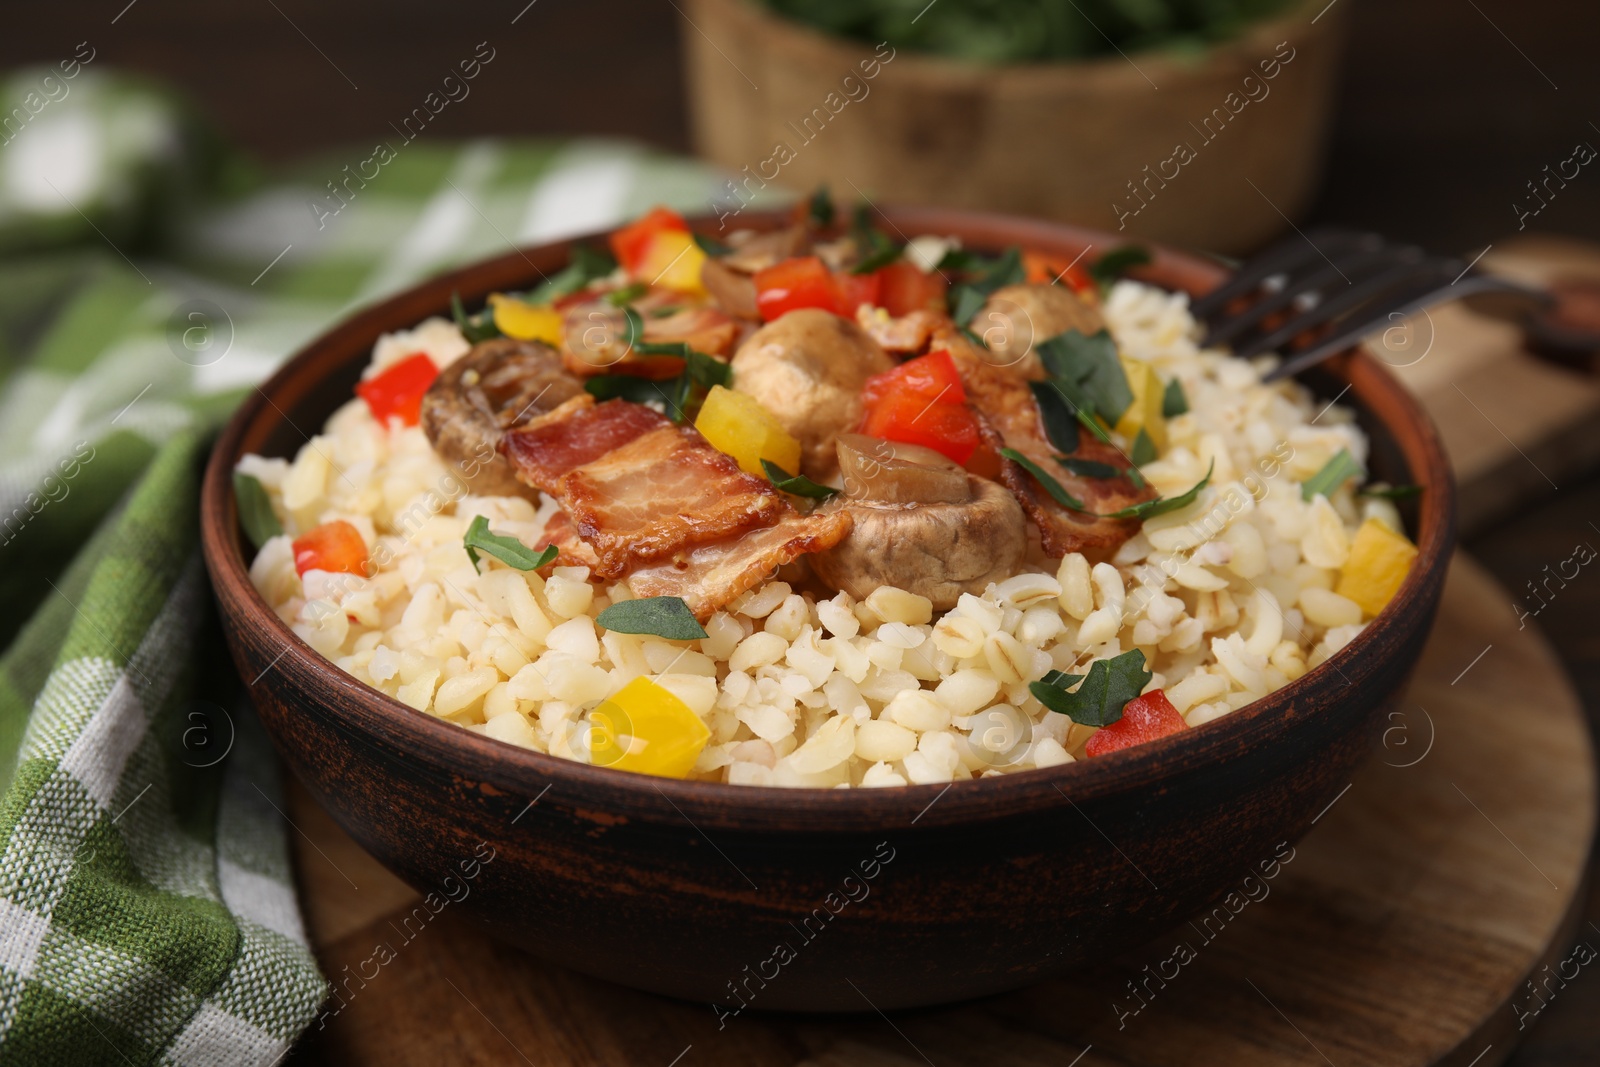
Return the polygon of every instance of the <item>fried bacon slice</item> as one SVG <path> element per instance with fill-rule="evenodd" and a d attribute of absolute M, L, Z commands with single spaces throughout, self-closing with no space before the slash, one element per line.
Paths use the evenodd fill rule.
<path fill-rule="evenodd" d="M 559 553 L 551 566 L 583 566 L 593 569 L 598 560 L 594 549 L 580 538 L 570 518 L 565 512 L 557 511 L 546 523 L 540 548 L 549 545 L 556 547 Z"/>
<path fill-rule="evenodd" d="M 560 480 L 568 473 L 653 430 L 674 425 L 665 416 L 643 405 L 617 400 L 597 404 L 592 396 L 586 393 L 575 397 L 537 425 L 505 434 L 499 446 L 523 482 L 552 495 L 559 494 Z"/>
<path fill-rule="evenodd" d="M 638 597 L 674 596 L 681 597 L 701 622 L 705 622 L 713 613 L 773 575 L 777 568 L 806 554 L 833 548 L 849 533 L 852 524 L 849 512 L 841 510 L 804 515 L 790 514 L 771 526 L 749 531 L 734 538 L 697 546 L 666 561 L 636 570 L 626 579 L 630 590 Z"/>
<path fill-rule="evenodd" d="M 1047 440 L 1027 375 L 1014 366 L 996 366 L 963 337 L 953 331 L 935 338 L 935 345 L 949 349 L 961 373 L 968 401 L 1009 447 L 1023 454 L 1055 477 L 1067 492 L 1083 503 L 1091 514 L 1062 507 L 1020 464 L 1002 458 L 1000 477 L 1039 529 L 1043 551 L 1055 558 L 1077 551 L 1093 558 L 1107 557 L 1140 529 L 1138 519 L 1109 519 L 1100 516 L 1156 497 L 1149 487 L 1140 488 L 1124 474 L 1111 478 L 1094 478 L 1077 474 L 1056 463 L 1057 450 Z M 1073 458 L 1108 464 L 1122 471 L 1132 463 L 1120 450 L 1084 431 Z"/>
<path fill-rule="evenodd" d="M 623 576 L 636 567 L 704 543 L 725 539 L 746 530 L 768 526 L 794 512 L 771 483 L 744 473 L 732 458 L 712 447 L 695 429 L 677 426 L 651 409 L 621 399 L 574 409 L 564 418 L 505 435 L 501 446 L 519 478 L 557 499 L 579 537 L 593 550 L 595 575 L 609 580 Z"/>
<path fill-rule="evenodd" d="M 721 539 L 740 531 L 771 524 L 792 510 L 770 483 L 743 472 L 732 458 L 712 447 L 698 431 L 688 427 L 669 426 L 653 430 L 562 477 L 557 497 L 582 537 L 594 548 L 599 559 L 595 572 L 610 579 L 628 572 L 634 565 L 672 555 L 685 547 Z"/>

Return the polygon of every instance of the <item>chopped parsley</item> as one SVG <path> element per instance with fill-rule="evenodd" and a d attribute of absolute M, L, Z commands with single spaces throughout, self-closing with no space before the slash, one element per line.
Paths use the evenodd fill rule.
<path fill-rule="evenodd" d="M 605 629 L 623 633 L 648 634 L 671 640 L 686 640 L 705 639 L 708 634 L 681 597 L 662 596 L 623 601 L 610 605 L 596 617 L 596 622 Z"/>
<path fill-rule="evenodd" d="M 967 326 L 994 292 L 1003 287 L 1022 283 L 1026 277 L 1020 246 L 1010 246 L 995 260 L 985 260 L 967 253 L 959 260 L 963 265 L 962 269 L 975 276 L 952 287 L 948 296 L 952 317 L 959 326 Z M 941 270 L 954 253 L 948 253 L 940 263 Z"/>
<path fill-rule="evenodd" d="M 733 251 L 731 246 L 703 234 L 695 233 L 693 239 L 699 248 L 709 256 L 718 257 L 727 255 Z"/>
<path fill-rule="evenodd" d="M 1133 403 L 1134 397 L 1118 356 L 1116 346 L 1109 333 L 1103 329 L 1088 337 L 1075 329 L 1040 342 L 1036 348 L 1046 369 L 1055 380 L 1062 384 L 1065 395 L 1080 409 L 1104 419 L 1107 424 L 1114 424 Z"/>
<path fill-rule="evenodd" d="M 1014 449 L 1001 447 L 1000 454 L 1022 466 L 1028 473 L 1032 475 L 1053 499 L 1062 506 L 1070 510 L 1085 513 L 1089 513 L 1084 503 L 1073 496 L 1061 485 L 1059 481 L 1031 459 Z"/>
<path fill-rule="evenodd" d="M 468 315 L 457 292 L 452 292 L 451 301 L 451 312 L 456 325 L 469 344 L 476 344 L 502 335 L 494 321 L 492 314 L 487 308 L 474 315 Z"/>
<path fill-rule="evenodd" d="M 644 282 L 635 282 L 608 293 L 605 298 L 613 307 L 624 307 L 646 294 L 650 287 Z"/>
<path fill-rule="evenodd" d="M 1095 280 L 1103 285 L 1108 285 L 1119 278 L 1132 268 L 1150 263 L 1153 259 L 1148 249 L 1143 246 L 1134 244 L 1125 244 L 1109 251 L 1088 268 L 1089 273 Z"/>
<path fill-rule="evenodd" d="M 669 379 L 650 379 L 628 374 L 608 374 L 589 378 L 584 389 L 600 400 L 620 398 L 639 403 L 660 402 L 673 422 L 684 423 L 688 418 L 688 409 L 699 390 L 707 390 L 716 385 L 731 386 L 732 372 L 729 364 L 713 356 L 691 348 L 686 342 L 651 343 L 642 340 L 644 328 L 643 318 L 631 307 L 624 307 L 624 342 L 632 351 L 645 356 L 675 356 L 684 360 L 684 372 Z"/>
<path fill-rule="evenodd" d="M 773 486 L 781 491 L 799 496 L 820 499 L 835 495 L 839 490 L 816 482 L 802 475 L 790 474 L 776 464 L 763 458 L 760 462 L 762 467 Z"/>
<path fill-rule="evenodd" d="M 1413 498 L 1421 495 L 1423 487 L 1412 484 L 1404 484 L 1395 486 L 1380 485 L 1363 488 L 1358 491 L 1357 496 L 1391 500 L 1400 500 Z"/>
<path fill-rule="evenodd" d="M 831 226 L 836 218 L 836 209 L 826 184 L 819 186 L 808 201 L 807 220 L 813 227 L 821 229 Z"/>
<path fill-rule="evenodd" d="M 1051 381 L 1029 383 L 1039 408 L 1041 420 L 1047 439 L 1058 451 L 1069 454 L 1076 451 L 1080 445 L 1079 423 L 1077 409 L 1062 391 L 1059 385 Z"/>
<path fill-rule="evenodd" d="M 1203 488 L 1208 484 L 1214 469 L 1214 461 L 1208 468 L 1207 474 L 1188 491 L 1173 497 L 1159 497 L 1153 500 L 1142 502 L 1102 516 L 1109 518 L 1130 518 L 1147 519 L 1186 507 L 1194 502 Z"/>
<path fill-rule="evenodd" d="M 1099 478 L 1113 478 L 1122 473 L 1117 467 L 1101 462 L 1073 458 L 1069 456 L 1057 457 L 1056 462 L 1073 473 L 1084 477 Z"/>
<path fill-rule="evenodd" d="M 618 263 L 608 252 L 586 245 L 573 246 L 567 267 L 548 277 L 524 297 L 528 303 L 537 305 L 548 303 L 581 290 L 595 280 L 609 276 L 617 269 Z"/>
<path fill-rule="evenodd" d="M 1135 466 L 1140 466 L 1154 461 L 1158 455 L 1156 446 L 1145 428 L 1141 426 L 1132 445 L 1130 458 Z"/>
<path fill-rule="evenodd" d="M 1164 390 L 1163 397 L 1162 413 L 1164 418 L 1172 418 L 1186 413 L 1190 410 L 1186 395 L 1180 380 L 1175 378 L 1168 382 Z"/>
<path fill-rule="evenodd" d="M 1154 676 L 1147 668 L 1143 652 L 1136 648 L 1113 658 L 1093 662 L 1085 675 L 1074 675 L 1052 670 L 1039 681 L 1030 683 L 1029 690 L 1048 710 L 1066 715 L 1076 723 L 1096 727 L 1108 726 L 1120 720 L 1126 704 L 1137 697 Z M 1078 684 L 1076 691 L 1068 688 Z"/>
<path fill-rule="evenodd" d="M 268 539 L 283 533 L 282 526 L 272 508 L 268 494 L 261 482 L 254 476 L 236 471 L 231 475 L 240 525 L 253 546 L 259 550 Z"/>
<path fill-rule="evenodd" d="M 1331 496 L 1348 478 L 1362 476 L 1366 473 L 1345 448 L 1341 448 L 1327 463 L 1302 485 L 1301 489 L 1303 501 L 1310 502 L 1318 495 Z"/>
<path fill-rule="evenodd" d="M 1031 474 L 1055 501 L 1067 509 L 1102 518 L 1120 519 L 1133 518 L 1144 519 L 1167 513 L 1192 504 L 1209 481 L 1214 465 L 1208 468 L 1207 474 L 1189 490 L 1177 496 L 1146 501 L 1109 513 L 1092 512 L 1080 501 L 1065 489 L 1058 480 L 1033 460 L 1012 448 L 1001 448 L 1000 454 L 1018 464 Z M 1126 472 L 1131 479 L 1137 472 L 1131 468 Z M 1057 460 L 1067 466 L 1068 458 L 1062 457 Z"/>
<path fill-rule="evenodd" d="M 533 571 L 548 565 L 557 558 L 559 551 L 553 544 L 540 551 L 535 551 L 515 538 L 493 534 L 489 529 L 488 520 L 480 514 L 474 519 L 463 539 L 464 548 L 475 569 L 481 574 L 480 553 L 488 555 L 518 570 Z"/>

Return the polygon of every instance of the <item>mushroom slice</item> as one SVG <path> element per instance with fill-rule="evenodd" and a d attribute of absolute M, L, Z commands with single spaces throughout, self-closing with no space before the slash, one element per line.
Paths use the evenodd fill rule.
<path fill-rule="evenodd" d="M 836 445 L 845 495 L 848 499 L 898 504 L 965 503 L 972 498 L 966 470 L 940 453 L 928 448 L 851 433 L 839 436 Z"/>
<path fill-rule="evenodd" d="M 786 259 L 804 254 L 809 245 L 809 233 L 804 225 L 795 225 L 763 233 L 746 233 L 730 236 L 729 241 L 734 250 L 718 259 L 722 264 L 739 273 L 752 274 Z"/>
<path fill-rule="evenodd" d="M 884 349 L 854 322 L 815 307 L 791 311 L 756 331 L 740 346 L 731 363 L 736 388 L 760 401 L 802 445 L 801 473 L 819 481 L 828 477 L 837 468 L 835 437 L 856 428 L 863 414 L 861 392 L 867 378 L 895 365 Z"/>
<path fill-rule="evenodd" d="M 506 431 L 531 424 L 575 397 L 584 396 L 580 382 L 564 370 L 560 355 L 546 344 L 501 337 L 478 343 L 466 354 L 443 369 L 422 400 L 420 424 L 438 456 L 457 467 L 474 492 L 493 495 L 520 495 L 525 492 L 495 448 Z"/>
<path fill-rule="evenodd" d="M 1052 284 L 1025 284 L 1004 287 L 993 293 L 971 322 L 970 328 L 982 338 L 990 353 L 989 362 L 1001 366 L 1013 366 L 1027 377 L 1043 376 L 1043 367 L 1034 351 L 1038 343 L 1074 329 L 1087 336 L 1106 328 L 1099 311 L 1065 286 Z"/>
<path fill-rule="evenodd" d="M 746 319 L 758 319 L 757 291 L 753 275 L 736 271 L 718 258 L 708 257 L 702 267 L 701 280 L 716 305 L 727 314 Z"/>
<path fill-rule="evenodd" d="M 1015 497 L 1003 486 L 968 472 L 931 450 L 847 434 L 839 439 L 840 465 L 845 474 L 846 493 L 823 506 L 816 514 L 840 512 L 852 517 L 850 533 L 835 546 L 810 557 L 813 574 L 828 585 L 862 599 L 881 586 L 894 586 L 929 598 L 937 612 L 952 609 L 963 593 L 980 594 L 990 584 L 1015 574 L 1027 546 L 1026 519 Z"/>

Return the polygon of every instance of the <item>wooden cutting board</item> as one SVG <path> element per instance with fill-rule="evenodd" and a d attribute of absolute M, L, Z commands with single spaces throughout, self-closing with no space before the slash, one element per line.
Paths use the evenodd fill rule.
<path fill-rule="evenodd" d="M 448 909 L 407 943 L 394 924 L 419 898 L 365 855 L 298 787 L 290 790 L 298 869 L 309 928 L 325 972 L 337 981 L 384 943 L 395 958 L 302 1041 L 294 1062 L 349 1065 L 472 1064 L 823 1067 L 1204 1065 L 1448 1064 L 1493 1067 L 1510 1051 L 1520 1014 L 1539 1008 L 1523 981 L 1567 955 L 1595 824 L 1596 771 L 1582 709 L 1552 652 L 1534 628 L 1518 630 L 1510 596 L 1464 555 L 1455 559 L 1435 631 L 1402 708 L 1375 753 L 1269 883 L 1223 927 L 1180 930 L 1099 967 L 1005 996 L 930 1011 L 848 1017 L 742 1016 L 720 1031 L 711 1008 L 627 990 L 563 970 L 497 943 Z M 1178 967 L 1172 961 L 1181 942 L 1197 957 Z"/>
<path fill-rule="evenodd" d="M 1373 339 L 1369 345 L 1419 397 L 1440 430 L 1458 478 L 1461 531 L 1468 535 L 1600 467 L 1600 378 L 1538 358 L 1526 351 L 1519 327 L 1474 313 L 1461 304 L 1448 304 L 1420 314 Z M 1562 278 L 1600 279 L 1600 245 L 1572 238 L 1532 234 L 1494 242 L 1478 263 L 1484 269 L 1537 287 Z"/>

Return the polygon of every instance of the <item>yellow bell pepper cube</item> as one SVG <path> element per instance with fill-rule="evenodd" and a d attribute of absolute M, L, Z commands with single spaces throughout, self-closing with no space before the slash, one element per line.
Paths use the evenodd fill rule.
<path fill-rule="evenodd" d="M 1134 399 L 1113 428 L 1132 442 L 1140 429 L 1144 429 L 1159 452 L 1165 451 L 1169 440 L 1163 411 L 1164 399 L 1164 385 L 1155 370 L 1147 363 L 1141 360 L 1119 357 Z"/>
<path fill-rule="evenodd" d="M 592 764 L 633 772 L 680 779 L 687 776 L 710 737 L 709 729 L 687 704 L 664 687 L 646 677 L 635 678 L 591 713 L 590 747 Z"/>
<path fill-rule="evenodd" d="M 505 336 L 520 340 L 539 341 L 558 347 L 563 340 L 563 316 L 551 307 L 534 305 L 502 294 L 492 294 L 489 298 L 495 325 Z"/>
<path fill-rule="evenodd" d="M 1407 538 L 1377 519 L 1369 518 L 1363 523 L 1353 541 L 1336 589 L 1338 594 L 1356 602 L 1368 616 L 1377 616 L 1393 597 L 1409 572 L 1418 550 Z"/>
<path fill-rule="evenodd" d="M 690 233 L 680 230 L 659 230 L 651 236 L 634 272 L 636 280 L 696 295 L 706 293 L 701 278 L 701 271 L 707 257 L 696 243 Z"/>
<path fill-rule="evenodd" d="M 742 470 L 758 477 L 767 477 L 760 461 L 766 459 L 791 474 L 799 473 L 802 446 L 763 405 L 752 397 L 720 386 L 713 386 L 702 405 L 695 426 L 711 445 L 735 459 Z"/>

